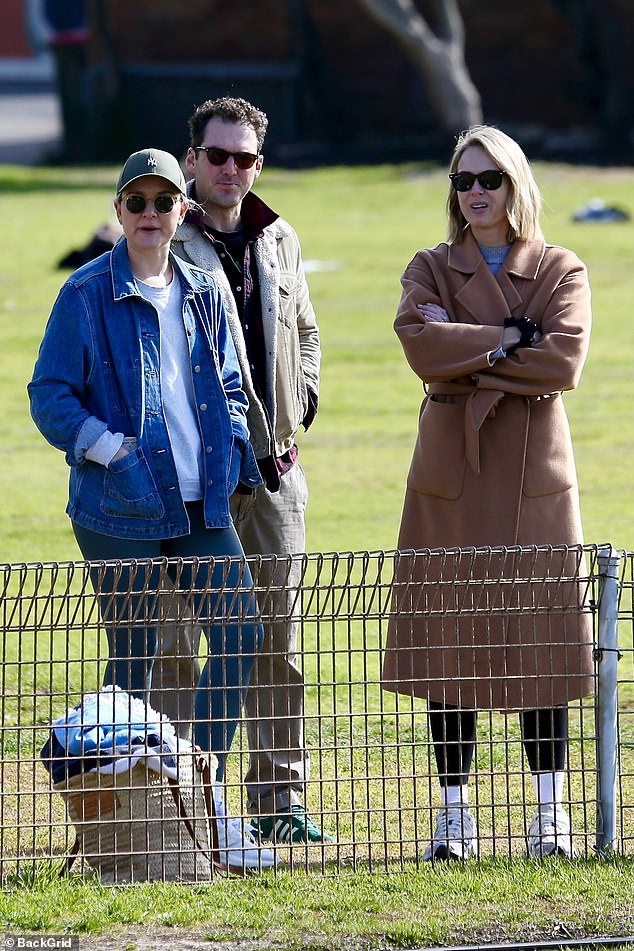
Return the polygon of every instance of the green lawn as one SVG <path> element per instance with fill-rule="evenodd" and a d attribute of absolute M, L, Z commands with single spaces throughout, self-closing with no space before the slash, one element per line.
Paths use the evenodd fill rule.
<path fill-rule="evenodd" d="M 113 936 L 112 948 L 135 951 L 134 935 L 147 937 L 149 927 L 156 936 L 156 948 L 173 948 L 176 935 L 194 934 L 207 941 L 245 942 L 230 948 L 283 949 L 287 951 L 320 951 L 360 949 L 364 951 L 514 941 L 518 942 L 628 935 L 634 930 L 631 866 L 625 861 L 553 863 L 548 866 L 534 862 L 512 863 L 498 861 L 374 876 L 362 873 L 333 879 L 300 875 L 190 887 L 157 884 L 109 889 L 70 880 L 53 886 L 46 884 L 24 889 L 16 895 L 0 895 L 0 922 L 8 932 L 79 933 L 81 949 L 92 947 L 89 936 L 105 932 Z"/>
<path fill-rule="evenodd" d="M 309 280 L 323 340 L 323 377 L 320 410 L 313 428 L 301 441 L 302 461 L 309 477 L 308 548 L 312 551 L 391 549 L 395 545 L 405 480 L 416 432 L 421 386 L 406 364 L 392 326 L 400 291 L 399 276 L 417 249 L 444 239 L 445 172 L 413 166 L 357 168 L 339 168 L 297 172 L 267 170 L 261 180 L 260 195 L 297 226 L 307 262 L 326 262 L 332 269 L 310 271 Z M 54 265 L 65 252 L 86 242 L 95 226 L 109 217 L 115 169 L 84 171 L 11 169 L 0 167 L 0 208 L 4 225 L 0 238 L 0 294 L 2 365 L 0 388 L 3 408 L 0 436 L 6 462 L 0 473 L 0 489 L 4 503 L 0 517 L 6 562 L 74 559 L 77 551 L 65 514 L 67 471 L 62 456 L 46 445 L 30 421 L 25 391 L 48 312 L 64 276 Z M 630 169 L 601 170 L 547 165 L 536 168 L 545 199 L 545 231 L 550 241 L 572 247 L 588 265 L 594 297 L 594 328 L 589 358 L 579 389 L 566 397 L 575 442 L 587 542 L 634 548 L 634 495 L 631 491 L 634 438 L 633 224 L 572 223 L 572 212 L 595 195 L 621 205 L 633 178 Z"/>
<path fill-rule="evenodd" d="M 315 552 L 382 550 L 395 546 L 406 473 L 415 437 L 421 388 L 406 364 L 392 328 L 402 270 L 419 247 L 435 244 L 444 237 L 445 172 L 422 165 L 292 172 L 266 169 L 259 194 L 298 227 L 323 340 L 323 385 L 318 419 L 300 447 L 310 486 L 308 549 Z M 361 872 L 332 878 L 296 873 L 266 880 L 196 887 L 158 886 L 108 890 L 75 881 L 56 883 L 42 878 L 0 898 L 0 926 L 9 931 L 69 931 L 84 935 L 144 925 L 151 920 L 163 929 L 203 927 L 210 936 L 277 939 L 282 947 L 349 947 L 354 939 L 371 948 L 497 940 L 634 933 L 631 864 L 627 859 L 599 863 L 591 859 L 548 865 L 488 859 L 480 865 L 373 876 Z M 69 562 L 79 557 L 65 513 L 67 471 L 62 455 L 46 445 L 30 421 L 25 390 L 49 310 L 64 276 L 54 265 L 65 252 L 86 242 L 95 226 L 109 217 L 116 169 L 58 170 L 0 168 L 0 307 L 1 319 L 0 422 L 3 562 Z M 620 205 L 631 194 L 632 170 L 541 165 L 536 170 L 545 198 L 547 239 L 574 249 L 588 265 L 594 298 L 594 329 L 590 355 L 579 390 L 566 396 L 575 442 L 587 542 L 634 549 L 634 505 L 631 474 L 634 457 L 633 225 L 628 224 L 574 224 L 571 213 L 594 196 Z M 334 721 L 314 719 L 323 745 L 334 744 Z M 367 699 L 358 662 L 353 700 L 359 709 Z M 361 739 L 370 749 L 384 727 L 380 716 Z M 377 711 L 376 683 L 369 689 L 373 710 Z M 41 736 L 27 738 L 33 755 Z M 491 775 L 505 766 L 492 760 Z"/>

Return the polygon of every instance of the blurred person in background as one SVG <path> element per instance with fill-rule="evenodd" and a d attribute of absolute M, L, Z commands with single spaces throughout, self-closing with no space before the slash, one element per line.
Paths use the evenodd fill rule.
<path fill-rule="evenodd" d="M 61 112 L 63 136 L 62 148 L 56 160 L 70 163 L 80 161 L 85 153 L 86 117 L 85 86 L 86 51 L 88 36 L 85 9 L 85 0 L 43 0 L 43 12 L 50 31 L 48 41 L 55 58 L 56 82 Z"/>

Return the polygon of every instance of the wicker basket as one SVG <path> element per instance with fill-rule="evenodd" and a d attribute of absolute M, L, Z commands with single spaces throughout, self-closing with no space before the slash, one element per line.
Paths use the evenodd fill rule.
<path fill-rule="evenodd" d="M 112 775 L 98 772 L 83 773 L 53 787 L 65 800 L 68 817 L 76 832 L 76 842 L 67 863 L 69 869 L 77 855 L 81 855 L 99 874 L 103 883 L 158 881 L 208 881 L 213 875 L 213 855 L 216 849 L 211 784 L 215 769 L 207 763 L 201 775 L 194 755 L 179 756 L 178 782 L 167 779 L 139 763 L 131 769 Z"/>

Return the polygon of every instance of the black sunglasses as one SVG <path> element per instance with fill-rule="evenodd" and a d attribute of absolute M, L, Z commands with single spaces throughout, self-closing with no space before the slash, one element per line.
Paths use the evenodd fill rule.
<path fill-rule="evenodd" d="M 464 171 L 460 172 L 450 173 L 449 177 L 455 190 L 459 192 L 465 192 L 469 191 L 477 180 L 483 189 L 490 191 L 499 189 L 502 185 L 503 177 L 507 174 L 503 171 L 495 169 L 489 169 L 476 174 L 471 172 Z"/>
<path fill-rule="evenodd" d="M 194 147 L 194 151 L 204 151 L 210 164 L 217 166 L 221 166 L 225 165 L 229 158 L 233 158 L 238 169 L 243 170 L 251 168 L 254 164 L 259 155 L 247 152 L 231 152 L 218 147 L 211 146 L 205 147 Z"/>
<path fill-rule="evenodd" d="M 152 200 L 156 213 L 167 214 L 172 211 L 177 201 L 181 200 L 179 196 L 175 196 L 167 193 L 158 195 Z M 139 194 L 131 194 L 124 199 L 127 210 L 133 214 L 138 214 L 144 211 L 148 202 L 146 198 Z"/>

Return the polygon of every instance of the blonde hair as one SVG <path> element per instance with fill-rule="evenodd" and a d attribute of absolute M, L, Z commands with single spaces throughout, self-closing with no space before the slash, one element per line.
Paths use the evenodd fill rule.
<path fill-rule="evenodd" d="M 458 137 L 449 168 L 450 173 L 457 171 L 462 156 L 467 147 L 478 146 L 485 150 L 499 169 L 505 172 L 509 182 L 509 189 L 506 207 L 508 222 L 508 241 L 528 240 L 543 236 L 540 223 L 541 205 L 541 196 L 528 159 L 516 141 L 494 126 L 476 125 L 462 132 Z M 450 184 L 447 202 L 448 228 L 448 238 L 451 243 L 460 243 L 464 238 L 467 222 L 459 207 L 458 194 Z"/>

